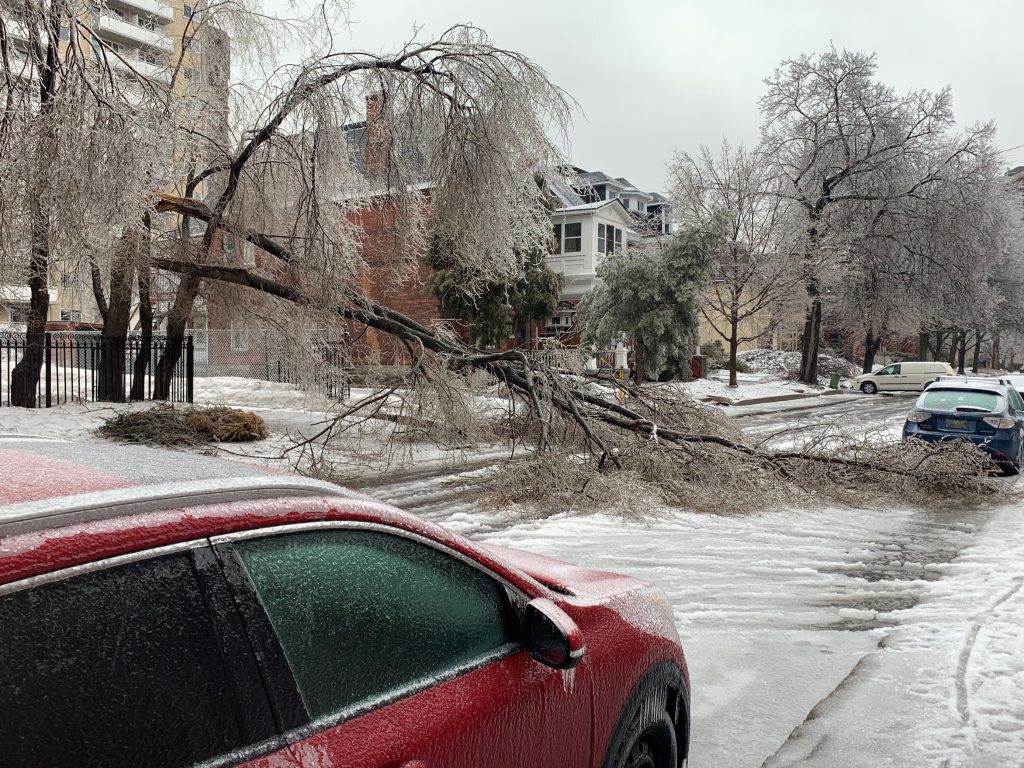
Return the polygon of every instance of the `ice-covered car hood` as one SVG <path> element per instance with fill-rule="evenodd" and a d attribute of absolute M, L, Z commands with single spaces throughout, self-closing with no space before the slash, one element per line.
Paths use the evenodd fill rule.
<path fill-rule="evenodd" d="M 631 577 L 615 573 L 584 568 L 552 558 L 512 548 L 491 544 L 479 544 L 480 547 L 495 557 L 501 559 L 557 592 L 564 594 L 596 599 L 605 599 L 635 590 L 639 587 L 644 586 L 644 582 Z"/>

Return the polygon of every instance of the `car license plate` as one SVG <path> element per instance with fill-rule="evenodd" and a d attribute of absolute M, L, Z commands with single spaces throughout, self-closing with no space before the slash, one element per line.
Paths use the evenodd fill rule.
<path fill-rule="evenodd" d="M 960 419 L 946 419 L 945 424 L 946 428 L 952 430 L 958 430 L 965 431 L 969 429 L 970 422 L 968 420 Z"/>

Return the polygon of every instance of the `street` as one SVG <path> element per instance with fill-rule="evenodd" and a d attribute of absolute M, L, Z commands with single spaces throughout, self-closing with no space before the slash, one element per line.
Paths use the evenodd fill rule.
<path fill-rule="evenodd" d="M 940 765 L 955 766 L 1024 764 L 1024 675 L 1016 667 L 1021 648 L 1016 628 L 1024 613 L 1018 506 L 988 509 L 891 509 L 807 508 L 720 517 L 669 510 L 654 520 L 631 520 L 569 513 L 525 521 L 477 509 L 468 480 L 481 472 L 428 472 L 367 490 L 378 497 L 434 519 L 472 537 L 637 576 L 658 585 L 671 599 L 690 665 L 693 688 L 693 737 L 690 767 Z M 812 431 L 826 424 L 878 434 L 897 434 L 914 395 L 848 396 L 824 408 L 779 410 L 738 418 L 747 433 L 761 435 Z"/>

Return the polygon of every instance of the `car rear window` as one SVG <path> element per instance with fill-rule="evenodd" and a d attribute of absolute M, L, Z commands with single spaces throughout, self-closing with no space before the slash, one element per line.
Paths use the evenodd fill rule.
<path fill-rule="evenodd" d="M 954 411 L 960 408 L 993 412 L 1001 409 L 1001 397 L 996 393 L 976 390 L 954 389 L 935 389 L 934 387 L 927 390 L 921 399 L 920 407 L 937 410 Z"/>

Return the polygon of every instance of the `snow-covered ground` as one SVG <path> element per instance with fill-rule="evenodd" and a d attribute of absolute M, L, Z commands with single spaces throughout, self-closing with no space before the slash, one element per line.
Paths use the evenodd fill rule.
<path fill-rule="evenodd" d="M 679 383 L 672 383 L 667 385 L 684 392 L 699 400 L 713 398 L 724 405 L 745 401 L 796 395 L 808 395 L 821 394 L 824 389 L 792 381 L 787 381 L 776 375 L 765 373 L 737 373 L 737 387 L 728 386 L 728 370 L 715 370 L 706 378 Z"/>
<path fill-rule="evenodd" d="M 486 451 L 410 450 L 411 464 L 361 479 L 365 491 L 443 523 L 468 536 L 640 576 L 664 590 L 672 601 L 690 665 L 693 685 L 693 768 L 708 766 L 1024 766 L 1024 573 L 1022 507 L 1013 501 L 990 509 L 788 509 L 738 516 L 714 516 L 672 509 L 634 520 L 571 512 L 538 519 L 479 509 L 473 485 L 500 454 L 496 448 Z M 748 433 L 763 437 L 818 429 L 823 418 L 852 429 L 892 435 L 914 398 L 843 395 L 729 410 Z M 282 387 L 221 380 L 200 391 L 203 400 L 253 407 L 275 431 L 274 441 L 230 450 L 270 455 L 284 445 L 284 433 L 307 434 L 324 418 L 300 394 Z M 0 409 L 0 429 L 84 440 L 115 407 L 74 405 L 44 410 Z M 355 449 L 344 457 L 355 467 L 361 459 Z"/>

